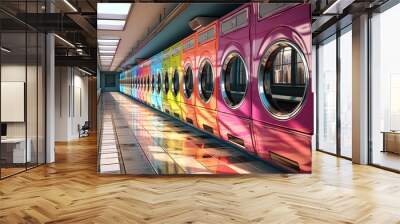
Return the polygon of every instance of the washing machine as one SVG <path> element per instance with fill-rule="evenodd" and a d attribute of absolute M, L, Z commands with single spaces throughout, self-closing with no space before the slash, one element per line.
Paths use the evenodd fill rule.
<path fill-rule="evenodd" d="M 171 115 L 177 118 L 178 119 L 182 119 L 182 114 L 180 104 L 182 102 L 182 98 L 180 90 L 181 82 L 182 70 L 181 66 L 182 48 L 181 42 L 178 42 L 170 47 L 170 70 L 171 92 L 170 90 L 167 96 L 168 98 L 171 111 Z"/>
<path fill-rule="evenodd" d="M 121 93 L 125 93 L 125 73 L 124 71 L 120 73 L 119 76 L 119 90 Z"/>
<path fill-rule="evenodd" d="M 130 95 L 131 89 L 131 84 L 130 86 L 131 80 L 131 75 L 128 69 L 127 71 L 126 69 L 125 73 L 126 81 L 125 93 L 128 97 Z"/>
<path fill-rule="evenodd" d="M 160 95 L 161 91 L 161 85 L 160 87 L 161 82 L 162 64 L 162 54 L 158 53 L 151 58 L 151 82 L 152 100 L 152 104 L 155 109 L 163 111 L 162 110 L 162 103 Z"/>
<path fill-rule="evenodd" d="M 152 104 L 151 100 L 152 96 L 151 87 L 151 61 L 152 60 L 148 59 L 143 62 L 144 64 L 143 70 L 145 81 L 145 96 L 144 100 L 146 104 L 151 106 Z"/>
<path fill-rule="evenodd" d="M 163 110 L 165 113 L 170 114 L 171 109 L 170 108 L 168 97 L 171 87 L 170 82 L 170 77 L 169 79 L 170 73 L 170 48 L 166 48 L 162 53 L 162 85 L 162 96 Z"/>
<path fill-rule="evenodd" d="M 130 96 L 131 92 L 131 84 L 132 78 L 130 73 L 130 69 L 129 69 L 125 71 L 125 75 L 127 78 L 126 91 L 126 95 L 129 96 Z"/>
<path fill-rule="evenodd" d="M 133 77 L 131 71 L 131 69 L 127 69 L 129 70 L 126 70 L 126 75 L 128 78 L 127 91 L 127 95 L 131 97 L 132 95 L 132 87 Z"/>
<path fill-rule="evenodd" d="M 252 115 L 256 153 L 263 159 L 269 160 L 290 170 L 307 173 L 311 171 L 311 142 L 313 131 L 313 96 L 311 86 L 311 54 L 312 50 L 311 9 L 310 4 L 283 4 L 273 5 L 266 3 L 253 3 L 254 21 L 252 34 L 253 58 L 252 87 L 253 102 L 252 107 Z"/>
<path fill-rule="evenodd" d="M 136 84 L 137 74 L 137 66 L 133 66 L 131 69 L 132 79 L 132 95 L 131 93 L 132 98 L 136 99 L 137 95 L 137 88 Z"/>
<path fill-rule="evenodd" d="M 219 23 L 218 48 L 218 57 L 217 55 L 218 71 L 217 81 L 219 88 L 217 104 L 218 112 L 218 125 L 221 138 L 234 144 L 251 153 L 254 153 L 254 146 L 253 146 L 251 113 L 252 107 L 252 99 L 250 78 L 251 74 L 251 47 L 250 34 L 253 14 L 251 2 L 243 5 L 221 18 Z"/>
<path fill-rule="evenodd" d="M 216 136 L 219 136 L 219 131 L 217 123 L 217 95 L 219 88 L 216 83 L 217 73 L 217 59 L 218 39 L 217 35 L 219 31 L 218 25 L 218 21 L 214 21 L 208 25 L 199 29 L 197 32 L 197 55 L 196 59 L 198 68 L 197 71 L 197 93 L 195 101 L 196 116 L 198 127 Z"/>
<path fill-rule="evenodd" d="M 141 91 L 140 88 L 140 65 L 138 65 L 140 64 L 136 65 L 136 98 L 134 99 L 139 100 L 140 98 Z"/>
<path fill-rule="evenodd" d="M 127 95 L 128 95 L 128 91 L 129 87 L 128 88 L 129 81 L 129 77 L 126 71 L 124 71 L 125 74 L 124 75 L 125 79 L 123 80 L 125 81 L 124 86 L 124 94 Z"/>
<path fill-rule="evenodd" d="M 182 80 L 181 91 L 182 101 L 180 102 L 180 106 L 182 110 L 182 120 L 198 128 L 195 109 L 195 95 L 197 94 L 197 90 L 195 87 L 197 83 L 197 79 L 195 78 L 197 73 L 196 52 L 197 54 L 197 34 L 195 33 L 182 40 L 182 47 L 183 49 L 181 61 L 182 75 Z"/>
<path fill-rule="evenodd" d="M 144 84 L 143 79 L 144 81 L 143 72 L 143 66 L 140 62 L 138 65 L 138 71 L 137 69 L 138 75 L 138 95 L 137 100 L 140 100 L 138 101 L 143 102 L 144 88 Z"/>

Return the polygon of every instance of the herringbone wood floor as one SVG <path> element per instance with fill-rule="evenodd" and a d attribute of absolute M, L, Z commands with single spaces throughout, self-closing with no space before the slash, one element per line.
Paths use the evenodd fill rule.
<path fill-rule="evenodd" d="M 43 166 L 19 175 L 0 181 L 0 223 L 174 223 L 324 223 L 400 223 L 400 175 L 371 167 L 354 165 L 347 161 L 316 152 L 313 157 L 314 166 L 312 175 L 277 175 L 222 177 L 164 177 L 160 178 L 123 176 L 99 176 L 96 172 L 96 145 L 95 136 L 67 144 L 57 144 L 57 163 Z"/>

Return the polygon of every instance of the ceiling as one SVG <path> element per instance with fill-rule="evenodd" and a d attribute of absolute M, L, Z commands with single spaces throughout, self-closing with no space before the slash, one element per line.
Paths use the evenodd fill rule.
<path fill-rule="evenodd" d="M 192 19 L 198 16 L 215 17 L 220 17 L 224 15 L 228 12 L 241 5 L 239 4 L 207 3 L 179 3 L 134 3 L 129 14 L 126 26 L 123 31 L 97 30 L 98 39 L 116 38 L 120 38 L 120 42 L 111 65 L 108 69 L 102 69 L 105 70 L 114 71 L 137 63 L 137 61 L 148 58 L 165 48 L 182 39 L 186 36 L 193 32 L 187 23 Z"/>
<path fill-rule="evenodd" d="M 188 25 L 189 21 L 197 16 L 216 17 L 221 17 L 241 4 L 211 3 L 182 3 L 178 4 L 164 3 L 134 3 L 128 19 L 126 29 L 122 31 L 98 31 L 98 37 L 117 37 L 122 39 L 115 54 L 115 58 L 112 62 L 112 65 L 106 70 L 115 71 L 124 69 L 136 64 L 140 61 L 150 57 L 182 39 L 193 32 Z M 311 3 L 313 14 L 313 37 L 320 38 L 329 35 L 339 27 L 347 26 L 353 16 L 371 9 L 383 4 L 386 0 L 293 0 L 292 2 L 307 2 Z M 288 0 L 270 0 L 269 3 L 288 3 Z M 168 8 L 172 10 L 166 10 L 163 8 Z M 164 10 L 170 13 L 163 13 Z"/>
<path fill-rule="evenodd" d="M 106 70 L 116 71 L 134 65 L 140 60 L 148 58 L 187 36 L 193 32 L 187 23 L 196 16 L 219 17 L 239 6 L 241 4 L 211 3 L 168 3 L 163 1 L 158 3 L 139 2 L 119 0 L 51 0 L 52 13 L 49 13 L 50 8 L 45 6 L 45 0 L 28 1 L 24 0 L 0 0 L 0 21 L 2 25 L 2 32 L 18 33 L 27 27 L 42 32 L 55 32 L 60 38 L 56 37 L 56 65 L 70 65 L 82 67 L 93 72 L 97 70 L 98 60 L 97 39 L 120 39 L 118 46 L 110 66 Z M 292 0 L 298 2 L 311 2 L 313 11 L 313 37 L 320 38 L 331 35 L 331 32 L 335 32 L 337 21 L 351 21 L 351 18 L 343 20 L 347 15 L 348 17 L 383 4 L 386 0 Z M 123 31 L 97 30 L 97 6 L 98 2 L 127 2 L 132 3 Z M 271 0 L 268 2 L 286 2 L 289 0 Z M 4 38 L 13 39 L 11 34 Z M 19 44 L 18 38 L 15 38 L 15 44 Z"/>
<path fill-rule="evenodd" d="M 10 38 L 9 45 L 17 45 L 21 48 L 25 47 L 24 41 L 21 42 L 19 37 L 26 36 L 18 34 L 28 29 L 28 32 L 38 33 L 50 32 L 56 34 L 55 43 L 55 60 L 56 66 L 74 66 L 79 67 L 89 72 L 94 75 L 97 68 L 97 48 L 96 33 L 97 17 L 96 10 L 97 0 L 53 0 L 49 1 L 41 0 L 28 1 L 24 0 L 0 0 L 0 17 L 3 33 L 7 33 L 4 38 Z M 29 33 L 28 34 L 28 43 L 27 50 L 29 55 L 31 44 L 29 44 Z M 21 51 L 16 50 L 14 54 L 16 54 Z M 46 6 L 46 2 L 51 3 Z M 17 54 L 14 58 L 17 59 Z"/>
<path fill-rule="evenodd" d="M 131 51 L 131 49 L 143 40 L 151 29 L 159 24 L 162 17 L 165 12 L 169 11 L 174 8 L 178 4 L 174 3 L 133 3 L 125 25 L 125 29 L 121 31 L 101 30 L 97 30 L 97 39 L 120 39 L 118 47 L 111 65 L 109 70 L 116 70 L 118 67 L 129 54 Z"/>

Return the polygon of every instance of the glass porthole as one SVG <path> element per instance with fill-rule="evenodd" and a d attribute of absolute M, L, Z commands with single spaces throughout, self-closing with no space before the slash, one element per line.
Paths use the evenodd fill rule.
<path fill-rule="evenodd" d="M 155 77 L 153 73 L 151 76 L 151 91 L 154 92 L 155 92 Z"/>
<path fill-rule="evenodd" d="M 233 108 L 237 108 L 244 100 L 247 89 L 249 79 L 248 74 L 245 63 L 243 59 L 237 52 L 233 52 L 228 55 L 225 59 L 222 67 L 221 80 L 220 79 L 221 85 L 221 90 L 224 101 L 229 107 Z"/>
<path fill-rule="evenodd" d="M 174 96 L 177 96 L 179 92 L 179 73 L 177 69 L 175 69 L 174 72 L 172 79 L 173 89 L 172 88 Z"/>
<path fill-rule="evenodd" d="M 157 93 L 160 94 L 161 92 L 161 84 L 162 80 L 161 82 L 161 76 L 159 72 L 157 72 Z"/>
<path fill-rule="evenodd" d="M 150 77 L 151 76 L 147 75 L 146 80 L 146 90 L 149 91 L 150 89 Z"/>
<path fill-rule="evenodd" d="M 168 75 L 169 76 L 168 72 L 165 72 L 164 75 L 164 93 L 167 94 L 168 94 L 169 88 L 169 79 Z"/>
<path fill-rule="evenodd" d="M 189 65 L 185 70 L 185 72 L 183 78 L 183 82 L 184 94 L 187 99 L 191 98 L 193 91 L 194 84 L 193 81 L 193 74 L 192 67 Z"/>
<path fill-rule="evenodd" d="M 301 108 L 305 100 L 308 84 L 309 76 L 307 62 L 303 53 L 297 45 L 288 41 L 279 41 L 270 46 L 266 51 L 261 60 L 258 75 L 258 88 L 261 100 L 268 111 L 275 117 L 281 119 L 287 119 L 295 115 Z"/>
<path fill-rule="evenodd" d="M 214 77 L 211 64 L 208 60 L 204 60 L 201 64 L 199 68 L 198 84 L 199 94 L 200 98 L 206 103 L 210 100 L 213 93 L 214 87 Z"/>
<path fill-rule="evenodd" d="M 136 90 L 136 78 L 137 77 L 133 78 L 133 85 L 135 88 Z"/>

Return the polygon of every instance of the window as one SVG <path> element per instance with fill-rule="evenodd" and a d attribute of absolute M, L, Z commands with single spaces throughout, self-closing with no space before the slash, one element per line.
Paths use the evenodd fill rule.
<path fill-rule="evenodd" d="M 179 73 L 177 69 L 175 69 L 174 72 L 172 79 L 173 87 L 173 92 L 174 96 L 177 96 L 179 92 Z"/>
<path fill-rule="evenodd" d="M 202 33 L 198 36 L 198 43 L 199 45 L 209 41 L 213 39 L 214 39 L 215 29 L 214 27 L 210 29 L 209 30 Z"/>
<path fill-rule="evenodd" d="M 221 79 L 221 89 L 223 98 L 226 104 L 230 107 L 235 107 L 239 105 L 243 100 L 245 96 L 247 88 L 248 80 L 248 74 L 242 57 L 237 53 L 235 52 L 228 55 L 224 61 L 222 68 Z"/>
<path fill-rule="evenodd" d="M 210 100 L 213 93 L 214 85 L 214 78 L 211 64 L 206 58 L 201 64 L 199 68 L 199 75 L 198 79 L 199 87 L 199 95 L 202 100 L 206 103 Z"/>
<path fill-rule="evenodd" d="M 162 84 L 160 72 L 157 72 L 157 91 L 160 95 L 161 91 L 161 82 Z"/>
<path fill-rule="evenodd" d="M 226 19 L 222 22 L 221 23 L 221 32 L 222 34 L 226 34 L 234 31 L 243 27 L 247 26 L 248 22 L 248 9 L 246 8 L 234 15 Z"/>
<path fill-rule="evenodd" d="M 185 43 L 183 47 L 184 51 L 191 49 L 194 47 L 194 39 L 191 39 Z"/>
<path fill-rule="evenodd" d="M 42 0 L 38 0 L 33 2 L 21 1 L 0 1 L 1 8 L 4 7 L 11 10 L 7 13 L 0 9 L 1 26 L 0 31 L 0 88 L 1 92 L 0 97 L 0 117 L 2 144 L 0 144 L 0 179 L 10 176 L 45 163 L 46 153 L 45 142 L 46 144 L 46 112 L 45 96 L 46 78 L 45 72 L 46 68 L 46 34 L 32 27 L 25 26 L 24 24 L 19 22 L 17 18 L 11 15 L 15 13 L 21 18 L 25 18 L 28 14 L 34 18 L 44 11 L 40 7 L 46 3 Z M 4 137 L 16 143 L 4 144 Z M 59 82 L 55 81 L 57 90 Z M 55 78 L 58 80 L 60 76 L 56 75 Z M 58 74 L 58 67 L 56 67 L 56 74 Z M 75 70 L 78 74 L 81 71 Z M 114 79 L 118 79 L 117 75 Z"/>
<path fill-rule="evenodd" d="M 336 104 L 337 100 L 337 87 L 336 52 L 336 37 L 335 35 L 320 44 L 318 50 L 318 86 L 317 91 L 318 97 L 318 125 L 317 123 L 318 131 L 318 149 L 324 151 L 331 153 L 336 154 L 337 150 L 337 108 Z"/>
<path fill-rule="evenodd" d="M 371 27 L 372 33 L 371 42 L 371 65 L 372 69 L 370 82 L 371 90 L 370 101 L 371 109 L 370 114 L 371 152 L 370 156 L 373 164 L 400 171 L 400 102 L 399 98 L 400 94 L 400 71 L 398 55 L 400 51 L 399 37 L 398 24 L 400 20 L 400 3 L 381 13 L 374 14 L 371 20 Z"/>
<path fill-rule="evenodd" d="M 301 106 L 304 101 L 308 82 L 308 69 L 306 60 L 304 55 L 297 45 L 287 41 L 279 41 L 271 46 L 264 54 L 259 69 L 259 80 L 258 84 L 262 101 L 267 110 L 276 118 L 285 119 L 292 117 L 301 109 Z"/>
<path fill-rule="evenodd" d="M 168 94 L 169 90 L 169 79 L 168 75 L 169 76 L 168 72 L 165 72 L 164 75 L 164 93 L 167 94 Z"/>
<path fill-rule="evenodd" d="M 193 75 L 192 68 L 190 65 L 186 68 L 183 79 L 184 94 L 187 99 L 190 99 L 192 95 L 193 91 L 194 84 L 193 81 Z"/>
<path fill-rule="evenodd" d="M 339 45 L 340 43 L 340 137 L 340 155 L 348 158 L 352 158 L 352 34 L 351 25 L 341 32 L 340 40 Z"/>
<path fill-rule="evenodd" d="M 283 10 L 296 5 L 296 3 L 273 3 L 267 2 L 269 3 L 259 3 L 258 6 L 258 15 L 259 19 L 262 19 L 278 13 L 283 11 Z"/>

